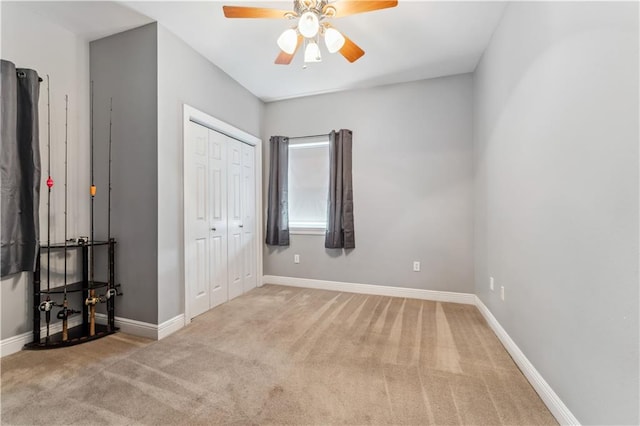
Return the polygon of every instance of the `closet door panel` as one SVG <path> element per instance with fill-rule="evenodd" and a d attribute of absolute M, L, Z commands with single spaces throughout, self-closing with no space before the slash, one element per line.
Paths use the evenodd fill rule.
<path fill-rule="evenodd" d="M 187 279 L 189 283 L 190 313 L 193 318 L 210 308 L 210 292 L 209 288 L 210 272 L 209 259 L 210 255 L 209 234 L 209 221 L 210 207 L 208 195 L 210 185 L 209 181 L 208 140 L 208 129 L 193 123 L 189 123 L 187 138 L 187 153 L 190 166 L 187 172 L 186 177 L 190 183 L 191 190 L 185 194 L 187 229 L 186 257 L 188 263 L 187 268 Z"/>
<path fill-rule="evenodd" d="M 242 201 L 242 143 L 236 140 L 227 137 L 228 163 L 227 171 L 228 187 L 228 236 L 229 300 L 241 295 L 244 291 L 243 279 L 242 236 L 243 232 Z"/>
<path fill-rule="evenodd" d="M 242 208 L 243 226 L 242 230 L 243 262 L 243 287 L 245 292 L 257 286 L 255 248 L 256 244 L 255 237 L 256 194 L 255 183 L 255 147 L 246 144 L 242 144 Z"/>
<path fill-rule="evenodd" d="M 209 193 L 210 203 L 209 231 L 210 241 L 210 309 L 229 300 L 228 290 L 227 249 L 227 146 L 226 136 L 209 129 L 209 159 L 210 189 Z"/>

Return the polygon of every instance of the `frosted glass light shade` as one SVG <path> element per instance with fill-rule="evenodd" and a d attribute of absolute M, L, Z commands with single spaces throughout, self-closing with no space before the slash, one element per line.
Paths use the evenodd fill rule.
<path fill-rule="evenodd" d="M 311 41 L 312 42 L 309 42 L 305 50 L 304 62 L 320 62 L 321 60 L 321 55 L 320 50 L 318 46 L 315 42 Z"/>
<path fill-rule="evenodd" d="M 295 52 L 297 44 L 297 35 L 295 29 L 288 29 L 283 32 L 277 40 L 277 44 L 281 50 L 288 54 L 292 54 Z"/>
<path fill-rule="evenodd" d="M 317 15 L 312 12 L 308 11 L 303 13 L 299 20 L 298 29 L 302 35 L 306 38 L 311 38 L 315 37 L 318 32 L 319 28 L 319 23 Z"/>
<path fill-rule="evenodd" d="M 333 28 L 327 28 L 324 35 L 325 43 L 327 48 L 330 53 L 334 53 L 340 50 L 343 46 L 345 42 L 344 36 L 338 31 Z"/>

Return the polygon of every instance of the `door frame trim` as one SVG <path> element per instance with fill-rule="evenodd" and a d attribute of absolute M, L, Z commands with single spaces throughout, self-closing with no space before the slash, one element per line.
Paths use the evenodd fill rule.
<path fill-rule="evenodd" d="M 263 247 L 262 243 L 263 237 L 262 202 L 263 198 L 262 191 L 262 139 L 250 134 L 189 105 L 183 104 L 183 128 L 182 132 L 183 146 L 183 164 L 182 183 L 184 196 L 182 209 L 183 235 L 182 243 L 183 259 L 183 271 L 184 322 L 185 326 L 191 323 L 190 291 L 190 287 L 187 277 L 187 230 L 186 205 L 187 183 L 186 172 L 189 168 L 187 150 L 187 129 L 190 121 L 226 135 L 241 142 L 255 147 L 254 153 L 255 175 L 255 192 L 256 198 L 255 202 L 256 270 L 256 286 L 262 286 L 263 265 L 262 261 L 263 255 Z"/>

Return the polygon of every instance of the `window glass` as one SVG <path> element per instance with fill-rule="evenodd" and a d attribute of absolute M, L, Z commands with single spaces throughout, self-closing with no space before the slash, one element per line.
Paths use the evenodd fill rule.
<path fill-rule="evenodd" d="M 328 187 L 329 183 L 329 146 L 328 135 L 323 137 L 303 138 L 292 140 L 289 146 L 289 227 L 293 229 L 298 228 L 308 228 L 325 229 L 326 225 Z"/>

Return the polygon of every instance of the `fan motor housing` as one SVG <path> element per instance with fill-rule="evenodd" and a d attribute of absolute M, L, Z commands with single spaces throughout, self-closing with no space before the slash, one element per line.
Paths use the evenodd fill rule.
<path fill-rule="evenodd" d="M 323 11 L 324 7 L 328 4 L 328 0 L 294 0 L 294 10 L 298 16 L 302 15 L 305 11 L 312 11 L 317 14 L 319 18 L 323 15 Z"/>

